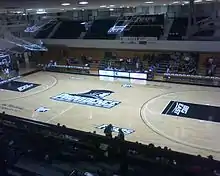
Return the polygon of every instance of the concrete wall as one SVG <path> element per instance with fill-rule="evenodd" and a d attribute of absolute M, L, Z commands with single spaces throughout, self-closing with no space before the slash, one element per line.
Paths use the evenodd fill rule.
<path fill-rule="evenodd" d="M 122 43 L 121 44 L 119 40 L 93 40 L 71 39 L 63 40 L 61 39 L 44 39 L 46 40 L 42 40 L 45 44 L 50 45 L 61 45 L 72 48 L 90 48 L 109 49 L 130 50 L 152 51 L 188 51 L 195 52 L 193 51 L 200 52 L 220 52 L 220 41 L 161 41 L 163 40 L 155 41 L 151 41 L 146 44 L 147 45 L 141 44 L 136 44 Z"/>

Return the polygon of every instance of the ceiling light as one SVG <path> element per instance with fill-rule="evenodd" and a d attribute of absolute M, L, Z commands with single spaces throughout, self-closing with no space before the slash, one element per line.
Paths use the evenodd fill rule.
<path fill-rule="evenodd" d="M 112 8 L 108 9 L 111 11 L 114 11 L 114 9 Z"/>
<path fill-rule="evenodd" d="M 106 5 L 101 5 L 100 8 L 106 8 Z"/>
<path fill-rule="evenodd" d="M 168 4 L 163 4 L 163 6 L 166 6 Z"/>
<path fill-rule="evenodd" d="M 24 12 L 21 11 L 17 11 L 14 13 L 20 14 Z"/>
<path fill-rule="evenodd" d="M 87 5 L 89 3 L 86 1 L 82 1 L 78 3 L 81 5 Z"/>
<path fill-rule="evenodd" d="M 63 3 L 60 5 L 65 6 L 69 6 L 71 4 L 69 3 Z"/>
<path fill-rule="evenodd" d="M 73 10 L 76 10 L 76 8 L 73 8 Z"/>
<path fill-rule="evenodd" d="M 152 1 L 151 1 L 144 2 L 147 4 L 151 4 L 155 2 Z"/>
<path fill-rule="evenodd" d="M 127 8 L 130 8 L 128 5 Z"/>
<path fill-rule="evenodd" d="M 181 3 L 179 1 L 175 1 L 171 4 L 176 4 Z"/>
<path fill-rule="evenodd" d="M 120 6 L 120 8 L 123 8 L 125 6 Z"/>
<path fill-rule="evenodd" d="M 81 9 L 83 11 L 86 9 Z"/>
<path fill-rule="evenodd" d="M 30 11 L 34 9 L 32 9 L 27 9 L 27 11 Z"/>
<path fill-rule="evenodd" d="M 115 7 L 115 5 L 109 5 L 109 7 Z"/>
<path fill-rule="evenodd" d="M 189 1 L 183 1 L 184 4 L 189 4 Z"/>
<path fill-rule="evenodd" d="M 41 12 L 46 11 L 43 9 L 39 9 L 36 11 Z"/>
<path fill-rule="evenodd" d="M 36 13 L 39 14 L 45 14 L 46 13 L 45 9 L 38 9 Z"/>
<path fill-rule="evenodd" d="M 38 12 L 37 10 L 36 14 L 46 14 L 48 12 L 43 11 L 45 12 Z"/>
<path fill-rule="evenodd" d="M 204 0 L 208 2 L 214 1 L 212 0 Z"/>
<path fill-rule="evenodd" d="M 196 3 L 202 2 L 202 0 L 194 0 L 195 4 Z"/>

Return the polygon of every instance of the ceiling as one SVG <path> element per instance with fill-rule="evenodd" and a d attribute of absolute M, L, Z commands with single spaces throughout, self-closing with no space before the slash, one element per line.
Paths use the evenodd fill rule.
<path fill-rule="evenodd" d="M 86 0 L 88 1 L 88 5 L 84 6 L 80 5 L 79 6 L 77 0 L 0 0 L 0 7 L 9 8 L 63 8 L 65 7 L 60 4 L 65 3 L 70 3 L 70 6 L 64 6 L 67 8 L 75 8 L 88 7 L 93 8 L 91 7 L 96 7 L 96 8 L 103 5 L 110 6 L 108 5 L 122 6 L 122 5 L 126 6 L 131 5 L 129 6 L 145 4 L 144 2 L 146 1 L 142 0 L 99 0 Z M 161 2 L 168 2 L 168 0 L 161 0 Z M 159 0 L 155 0 L 157 1 Z"/>
<path fill-rule="evenodd" d="M 109 8 L 121 8 L 126 7 L 124 8 L 130 7 L 143 6 L 152 5 L 156 5 L 160 4 L 161 5 L 178 4 L 182 4 L 188 2 L 187 0 L 135 0 L 85 0 L 83 1 L 88 1 L 88 5 L 79 5 L 79 0 L 0 0 L 0 9 L 11 9 L 9 10 L 18 9 L 27 9 L 30 11 L 36 11 L 36 9 L 60 9 L 64 10 L 85 9 Z M 194 0 L 199 2 L 202 1 L 202 2 L 213 1 L 211 0 Z M 61 3 L 70 3 L 70 5 L 66 6 L 62 6 Z M 104 7 L 99 7 L 102 6 Z"/>

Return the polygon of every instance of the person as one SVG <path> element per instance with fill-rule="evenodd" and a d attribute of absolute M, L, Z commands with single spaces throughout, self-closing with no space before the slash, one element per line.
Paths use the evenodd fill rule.
<path fill-rule="evenodd" d="M 170 73 L 170 66 L 168 66 L 166 72 L 166 73 Z"/>
<path fill-rule="evenodd" d="M 113 128 L 112 124 L 108 124 L 110 125 L 106 126 L 104 132 L 107 137 L 112 138 L 112 132 Z"/>
<path fill-rule="evenodd" d="M 17 63 L 16 62 L 15 67 L 16 76 L 19 76 L 19 67 Z"/>
<path fill-rule="evenodd" d="M 4 73 L 6 77 L 6 79 L 9 79 L 10 77 L 10 72 L 8 67 L 7 66 L 4 70 Z"/>
<path fill-rule="evenodd" d="M 124 140 L 124 134 L 121 128 L 120 127 L 117 138 L 120 140 Z"/>

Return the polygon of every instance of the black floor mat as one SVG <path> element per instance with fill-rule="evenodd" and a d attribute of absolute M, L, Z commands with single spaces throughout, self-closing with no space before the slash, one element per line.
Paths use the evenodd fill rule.
<path fill-rule="evenodd" d="M 3 84 L 0 85 L 0 89 L 8 90 L 13 91 L 21 92 L 25 92 L 34 88 L 40 85 L 41 84 L 37 84 L 26 82 L 13 81 Z"/>
<path fill-rule="evenodd" d="M 194 119 L 203 120 L 207 121 L 220 122 L 220 107 L 208 105 L 199 104 L 195 104 L 191 103 L 174 101 L 170 101 L 162 113 L 163 114 L 177 116 Z"/>

